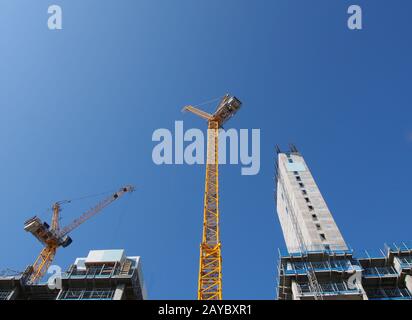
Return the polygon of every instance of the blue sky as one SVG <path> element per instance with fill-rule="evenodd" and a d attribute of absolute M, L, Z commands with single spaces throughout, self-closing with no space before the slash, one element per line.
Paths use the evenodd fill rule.
<path fill-rule="evenodd" d="M 221 235 L 223 246 L 223 294 L 226 299 L 272 299 L 275 295 L 276 253 L 284 244 L 274 205 L 274 147 L 294 142 L 306 158 L 347 242 L 356 249 L 383 247 L 384 242 L 410 240 L 411 211 L 410 204 L 412 148 L 411 57 L 412 3 L 406 1 L 280 0 L 263 1 L 221 0 L 196 1 L 184 0 L 61 1 L 3 0 L 0 4 L 0 164 L 0 214 L 2 229 L 0 236 L 0 267 L 22 270 L 36 258 L 42 246 L 23 230 L 23 221 L 35 214 L 50 220 L 47 209 L 55 201 L 114 189 L 126 183 L 136 184 L 137 191 L 116 203 L 72 233 L 73 245 L 59 251 L 55 263 L 65 267 L 92 249 L 125 248 L 129 255 L 141 255 L 149 297 L 153 299 L 196 299 L 199 247 L 201 233 L 204 179 L 204 166 L 156 166 L 152 161 L 152 132 L 159 128 L 173 128 L 174 120 L 185 120 L 185 127 L 205 128 L 205 122 L 179 112 L 188 103 L 198 103 L 231 92 L 244 102 L 243 108 L 227 127 L 261 129 L 261 170 L 258 176 L 240 176 L 240 166 L 221 167 Z M 363 7 L 365 29 L 355 33 L 346 27 L 347 7 L 355 2 Z M 58 3 L 63 8 L 63 31 L 47 30 L 47 6 Z M 69 222 L 99 199 L 89 199 L 64 207 L 62 225 Z"/>

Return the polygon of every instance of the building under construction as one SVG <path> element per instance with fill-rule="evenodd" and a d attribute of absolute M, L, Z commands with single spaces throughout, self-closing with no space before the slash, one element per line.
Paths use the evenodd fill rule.
<path fill-rule="evenodd" d="M 397 299 L 412 300 L 412 243 L 406 243 L 386 245 L 384 249 L 374 254 L 367 252 L 355 257 L 353 250 L 348 247 L 304 159 L 293 144 L 288 152 L 283 152 L 277 147 L 276 178 L 276 199 L 277 211 L 287 248 L 286 252 L 281 252 L 278 267 L 278 276 L 277 295 L 280 300 L 393 300 Z"/>
<path fill-rule="evenodd" d="M 141 300 L 146 299 L 146 293 L 143 281 L 141 262 L 140 257 L 135 256 L 131 257 L 125 255 L 124 250 L 91 250 L 86 258 L 77 258 L 73 264 L 64 272 L 59 276 L 55 277 L 53 283 L 37 283 L 33 284 L 28 281 L 31 273 L 27 272 L 19 274 L 0 277 L 0 300 Z"/>
<path fill-rule="evenodd" d="M 283 300 L 323 300 L 344 299 L 353 300 L 412 299 L 412 242 L 387 246 L 376 254 L 369 252 L 356 256 L 346 243 L 304 159 L 293 144 L 288 152 L 283 152 L 277 147 L 276 176 L 276 199 L 277 211 L 287 248 L 286 252 L 281 252 L 278 267 L 277 298 Z M 79 258 L 58 278 L 56 283 L 40 283 L 52 264 L 58 249 L 67 247 L 72 243 L 71 232 L 95 216 L 111 204 L 134 190 L 133 186 L 125 185 L 96 204 L 64 227 L 59 226 L 61 207 L 83 198 L 55 202 L 52 208 L 53 215 L 50 224 L 35 216 L 25 222 L 24 230 L 30 233 L 42 244 L 43 248 L 34 263 L 27 268 L 25 272 L 0 276 L 0 300 L 140 300 L 146 298 L 141 269 L 140 257 L 127 257 L 123 250 L 91 250 L 86 258 Z M 203 208 L 203 233 L 200 251 L 198 285 L 198 300 L 222 300 L 222 261 L 220 235 L 218 138 L 221 127 L 238 112 L 242 104 L 236 97 L 227 94 L 220 101 L 214 113 L 208 113 L 192 105 L 183 108 L 208 122 L 206 175 Z"/>

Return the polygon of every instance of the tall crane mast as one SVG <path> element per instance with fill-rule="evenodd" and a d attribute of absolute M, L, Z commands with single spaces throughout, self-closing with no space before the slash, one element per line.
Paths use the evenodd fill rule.
<path fill-rule="evenodd" d="M 47 223 L 43 222 L 36 216 L 26 221 L 24 228 L 26 231 L 31 233 L 45 246 L 42 250 L 32 266 L 30 275 L 28 279 L 28 283 L 32 284 L 36 283 L 44 276 L 55 257 L 56 252 L 59 247 L 66 247 L 70 245 L 73 240 L 67 235 L 76 228 L 97 214 L 109 205 L 127 193 L 134 191 L 134 187 L 129 185 L 123 187 L 116 192 L 112 194 L 84 213 L 78 218 L 62 229 L 60 229 L 59 220 L 60 219 L 61 205 L 66 203 L 70 203 L 72 201 L 68 200 L 57 202 L 52 206 L 53 214 L 51 224 L 51 228 Z"/>
<path fill-rule="evenodd" d="M 198 285 L 198 300 L 222 300 L 222 268 L 221 245 L 219 231 L 219 197 L 218 152 L 218 134 L 221 127 L 226 122 L 238 111 L 241 106 L 241 102 L 234 96 L 225 95 L 218 106 L 214 114 L 210 114 L 193 106 L 187 106 L 182 110 L 191 112 L 200 117 L 208 121 L 207 152 L 206 172 L 204 202 L 203 219 L 203 231 L 202 242 L 200 246 L 200 255 Z"/>

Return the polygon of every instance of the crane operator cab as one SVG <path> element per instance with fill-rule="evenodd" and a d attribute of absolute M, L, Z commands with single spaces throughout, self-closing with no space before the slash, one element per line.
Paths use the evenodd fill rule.
<path fill-rule="evenodd" d="M 72 242 L 72 240 L 68 235 L 61 237 L 54 231 L 50 229 L 50 226 L 46 222 L 42 222 L 36 215 L 26 221 L 24 224 L 24 230 L 31 233 L 34 237 L 38 239 L 43 245 L 53 245 L 65 247 L 69 246 Z"/>
<path fill-rule="evenodd" d="M 225 95 L 220 103 L 217 108 L 215 113 L 214 114 L 214 118 L 219 122 L 220 127 L 232 117 L 234 116 L 236 112 L 240 109 L 242 102 L 234 96 L 230 96 L 229 94 Z"/>

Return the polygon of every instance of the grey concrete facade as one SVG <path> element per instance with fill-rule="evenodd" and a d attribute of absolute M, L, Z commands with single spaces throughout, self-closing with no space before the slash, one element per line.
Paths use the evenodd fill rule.
<path fill-rule="evenodd" d="M 305 249 L 326 248 L 344 250 L 348 249 L 340 231 L 303 157 L 297 152 L 290 152 L 288 153 L 279 153 L 278 158 L 277 181 L 277 211 L 287 247 L 289 252 L 298 252 L 302 250 L 298 238 L 299 231 L 303 240 Z M 295 225 L 294 220 L 298 223 Z"/>

